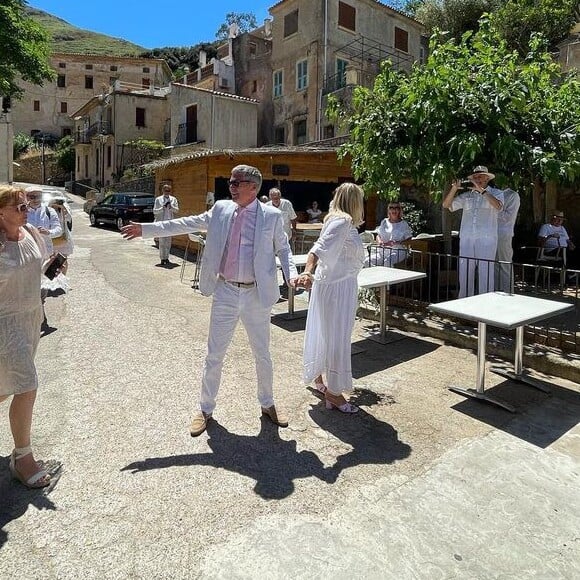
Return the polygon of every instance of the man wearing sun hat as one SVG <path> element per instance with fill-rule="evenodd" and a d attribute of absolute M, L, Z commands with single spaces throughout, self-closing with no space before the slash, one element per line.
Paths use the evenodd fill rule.
<path fill-rule="evenodd" d="M 502 191 L 490 186 L 489 183 L 495 176 L 486 166 L 478 165 L 468 177 L 472 185 L 464 192 L 456 195 L 463 187 L 460 179 L 455 180 L 443 201 L 443 207 L 452 211 L 463 210 L 460 229 L 459 268 L 459 298 L 470 296 L 474 294 L 475 269 L 477 265 L 479 293 L 494 291 L 494 265 L 492 261 L 495 260 L 498 238 L 498 216 L 503 206 L 504 197 Z"/>
<path fill-rule="evenodd" d="M 550 222 L 542 225 L 538 235 L 538 242 L 539 246 L 544 247 L 546 251 L 551 252 L 556 250 L 561 247 L 566 247 L 572 250 L 576 249 L 573 243 L 570 239 L 567 230 L 563 225 L 564 217 L 564 212 L 556 209 L 552 214 Z"/>

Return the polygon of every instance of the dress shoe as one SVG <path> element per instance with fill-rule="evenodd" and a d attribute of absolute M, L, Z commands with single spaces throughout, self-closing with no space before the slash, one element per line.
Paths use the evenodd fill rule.
<path fill-rule="evenodd" d="M 288 420 L 287 416 L 285 416 L 283 412 L 277 411 L 275 406 L 273 405 L 267 408 L 262 407 L 262 414 L 266 416 L 276 425 L 283 427 L 288 427 Z"/>
<path fill-rule="evenodd" d="M 206 413 L 202 411 L 198 411 L 192 420 L 190 427 L 190 433 L 192 437 L 196 437 L 202 434 L 206 430 L 208 421 L 212 418 L 212 413 Z"/>

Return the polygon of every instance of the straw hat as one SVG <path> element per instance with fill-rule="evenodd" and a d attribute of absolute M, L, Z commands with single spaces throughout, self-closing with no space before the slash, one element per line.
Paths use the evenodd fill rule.
<path fill-rule="evenodd" d="M 558 217 L 564 219 L 564 212 L 560 210 L 556 210 L 552 213 L 552 217 Z"/>
<path fill-rule="evenodd" d="M 479 165 L 474 168 L 474 169 L 472 174 L 468 176 L 469 179 L 473 178 L 476 175 L 484 174 L 485 176 L 486 174 L 489 179 L 494 179 L 495 175 L 494 174 L 489 172 L 487 167 L 485 166 Z"/>

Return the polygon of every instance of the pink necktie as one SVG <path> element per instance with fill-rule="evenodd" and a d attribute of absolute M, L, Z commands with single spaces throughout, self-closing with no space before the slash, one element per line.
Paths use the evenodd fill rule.
<path fill-rule="evenodd" d="M 239 207 L 236 215 L 234 218 L 229 240 L 226 261 L 224 267 L 223 275 L 226 280 L 237 281 L 239 257 L 239 253 L 241 242 L 241 235 L 244 218 L 243 213 L 246 208 Z"/>

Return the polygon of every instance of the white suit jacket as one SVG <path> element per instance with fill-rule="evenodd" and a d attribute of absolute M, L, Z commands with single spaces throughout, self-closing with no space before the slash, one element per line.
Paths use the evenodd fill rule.
<path fill-rule="evenodd" d="M 229 234 L 232 221 L 237 204 L 230 200 L 220 200 L 209 210 L 199 215 L 152 223 L 142 224 L 142 234 L 144 238 L 165 237 L 201 231 L 207 231 L 206 243 L 201 266 L 199 289 L 203 295 L 212 295 L 217 285 L 220 266 Z M 280 261 L 285 279 L 289 280 L 298 276 L 287 237 L 284 231 L 282 215 L 280 211 L 273 207 L 258 203 L 254 244 L 254 269 L 258 294 L 261 305 L 268 308 L 274 305 L 280 298 L 275 257 L 277 255 Z"/>

